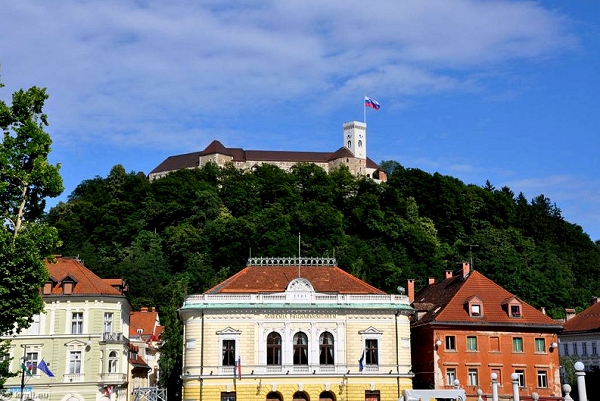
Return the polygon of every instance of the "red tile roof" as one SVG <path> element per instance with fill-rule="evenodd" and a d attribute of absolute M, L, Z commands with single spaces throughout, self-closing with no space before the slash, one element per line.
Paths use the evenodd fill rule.
<path fill-rule="evenodd" d="M 519 299 L 503 288 L 477 271 L 471 271 L 464 279 L 462 275 L 447 278 L 440 282 L 428 286 L 415 295 L 415 301 L 413 305 L 417 310 L 427 309 L 423 317 L 413 324 L 414 327 L 426 324 L 440 324 L 494 326 L 544 327 L 544 328 L 558 331 L 563 327 L 549 317 L 525 302 Z M 482 316 L 476 317 L 470 316 L 468 309 L 465 305 L 474 295 L 482 302 Z M 521 317 L 510 317 L 505 303 L 514 298 L 521 304 Z M 427 308 L 423 307 L 424 303 L 430 303 Z"/>
<path fill-rule="evenodd" d="M 141 311 L 130 312 L 130 338 L 140 336 L 146 336 L 150 340 L 157 341 L 159 336 L 162 332 L 157 324 L 158 320 L 158 312 L 151 310 L 145 310 Z M 142 329 L 142 334 L 138 333 L 138 329 Z"/>
<path fill-rule="evenodd" d="M 564 329 L 562 334 L 568 334 L 578 332 L 589 332 L 600 331 L 600 302 L 599 302 L 592 305 L 564 323 L 563 326 Z"/>
<path fill-rule="evenodd" d="M 299 270 L 297 266 L 248 266 L 241 271 L 207 291 L 206 294 L 229 293 L 275 293 L 284 292 L 291 281 L 299 276 L 308 280 L 312 285 L 315 291 L 325 293 L 356 294 L 384 294 L 386 293 L 355 277 L 336 266 L 301 266 Z"/>
<path fill-rule="evenodd" d="M 102 279 L 82 264 L 80 260 L 73 258 L 68 258 L 57 256 L 54 263 L 46 261 L 46 267 L 49 271 L 50 279 L 53 283 L 51 294 L 44 294 L 44 296 L 64 295 L 61 283 L 65 278 L 76 281 L 71 295 L 77 296 L 80 295 L 101 295 L 124 296 L 122 292 L 116 289 L 113 285 L 118 285 L 122 288 L 125 288 L 123 279 Z"/>

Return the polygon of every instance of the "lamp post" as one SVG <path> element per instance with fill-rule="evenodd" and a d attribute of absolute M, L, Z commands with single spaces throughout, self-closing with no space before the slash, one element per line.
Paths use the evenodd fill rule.
<path fill-rule="evenodd" d="M 511 374 L 512 385 L 513 393 L 513 401 L 520 401 L 519 392 L 519 376 L 516 372 Z"/>
<path fill-rule="evenodd" d="M 455 379 L 453 383 L 454 383 L 454 388 L 456 389 L 460 389 L 460 381 L 457 379 Z"/>
<path fill-rule="evenodd" d="M 499 401 L 498 394 L 498 382 L 497 380 L 498 376 L 495 372 L 491 374 L 492 388 L 492 401 Z"/>
<path fill-rule="evenodd" d="M 584 370 L 585 368 L 584 364 L 580 360 L 573 365 L 576 371 L 578 391 L 579 397 L 579 401 L 588 401 L 586 392 L 585 375 L 586 375 Z"/>

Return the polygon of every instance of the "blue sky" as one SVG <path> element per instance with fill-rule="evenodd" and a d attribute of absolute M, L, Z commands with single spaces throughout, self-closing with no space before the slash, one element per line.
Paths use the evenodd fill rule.
<path fill-rule="evenodd" d="M 227 147 L 274 150 L 333 151 L 342 146 L 342 122 L 363 119 L 363 97 L 367 94 L 381 103 L 381 111 L 368 110 L 368 156 L 375 161 L 396 160 L 404 166 L 454 176 L 469 184 L 507 186 L 530 199 L 542 193 L 558 206 L 567 220 L 582 226 L 594 241 L 600 238 L 600 109 L 600 2 L 593 0 L 562 1 L 436 0 L 328 0 L 194 1 L 72 0 L 50 1 L 24 0 L 4 3 L 0 17 L 0 78 L 6 87 L 0 90 L 0 98 L 8 102 L 13 91 L 35 85 L 47 88 L 50 95 L 46 110 L 54 143 L 51 161 L 61 163 L 66 190 L 61 201 L 82 181 L 97 176 L 105 177 L 113 166 L 121 163 L 127 171 L 149 172 L 169 155 L 202 150 L 215 138 Z"/>

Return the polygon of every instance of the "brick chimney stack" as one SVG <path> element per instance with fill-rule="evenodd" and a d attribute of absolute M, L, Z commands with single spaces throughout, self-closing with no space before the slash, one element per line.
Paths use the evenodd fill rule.
<path fill-rule="evenodd" d="M 468 262 L 462 262 L 462 277 L 465 278 L 469 275 L 470 271 L 470 263 Z"/>
<path fill-rule="evenodd" d="M 453 277 L 453 271 L 451 270 L 446 270 L 445 273 L 445 279 L 448 279 Z"/>
<path fill-rule="evenodd" d="M 428 280 L 428 285 L 432 285 L 435 284 L 435 278 L 431 277 L 429 277 Z"/>
<path fill-rule="evenodd" d="M 407 292 L 409 304 L 412 304 L 414 300 L 415 291 L 414 288 L 415 280 L 413 279 L 408 279 L 407 282 Z"/>

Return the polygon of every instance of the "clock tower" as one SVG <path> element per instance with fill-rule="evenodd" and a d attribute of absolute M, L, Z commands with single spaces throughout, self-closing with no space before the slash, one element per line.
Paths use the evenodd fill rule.
<path fill-rule="evenodd" d="M 357 121 L 351 121 L 343 124 L 344 142 L 344 146 L 352 152 L 356 158 L 362 159 L 366 159 L 366 123 Z"/>

